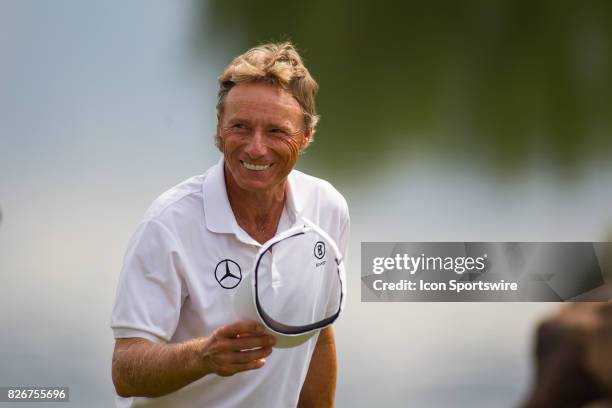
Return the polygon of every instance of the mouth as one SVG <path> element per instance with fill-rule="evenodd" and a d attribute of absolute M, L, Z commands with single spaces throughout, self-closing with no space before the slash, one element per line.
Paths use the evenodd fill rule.
<path fill-rule="evenodd" d="M 271 167 L 273 163 L 263 164 L 258 164 L 246 162 L 241 160 L 240 162 L 243 167 L 249 170 L 254 171 L 263 171 Z"/>

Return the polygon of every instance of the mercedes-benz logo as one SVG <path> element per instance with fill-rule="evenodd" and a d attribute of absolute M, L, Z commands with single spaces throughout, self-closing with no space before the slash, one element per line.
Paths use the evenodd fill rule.
<path fill-rule="evenodd" d="M 322 259 L 325 255 L 326 250 L 325 247 L 325 243 L 321 241 L 317 241 L 315 244 L 314 249 L 314 256 L 318 259 Z"/>
<path fill-rule="evenodd" d="M 240 266 L 234 261 L 229 259 L 224 259 L 218 263 L 215 269 L 215 277 L 220 286 L 226 289 L 232 289 L 236 287 L 242 280 L 242 275 Z"/>

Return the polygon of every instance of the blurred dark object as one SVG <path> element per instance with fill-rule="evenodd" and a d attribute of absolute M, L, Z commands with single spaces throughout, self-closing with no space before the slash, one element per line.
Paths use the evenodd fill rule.
<path fill-rule="evenodd" d="M 318 109 L 323 118 L 309 159 L 338 171 L 381 167 L 395 153 L 407 159 L 431 153 L 462 162 L 482 162 L 497 171 L 515 176 L 532 165 L 547 165 L 560 172 L 577 172 L 584 164 L 609 163 L 612 143 L 612 1 L 555 2 L 542 0 L 489 2 L 478 0 L 465 1 L 439 0 L 428 2 L 346 2 L 259 2 L 202 1 L 200 45 L 211 49 L 228 47 L 228 38 L 236 39 L 229 54 L 265 41 L 291 38 L 300 48 L 313 75 L 321 86 Z"/>
<path fill-rule="evenodd" d="M 535 355 L 537 364 L 534 386 L 528 399 L 522 408 L 579 408 L 595 402 L 592 406 L 608 406 L 612 400 L 612 303 L 576 303 L 563 306 L 556 315 L 541 323 L 537 330 Z"/>
<path fill-rule="evenodd" d="M 597 311 L 600 321 L 594 334 L 589 342 L 586 359 L 586 365 L 588 369 L 594 376 L 606 395 L 612 396 L 612 303 L 604 303 Z"/>

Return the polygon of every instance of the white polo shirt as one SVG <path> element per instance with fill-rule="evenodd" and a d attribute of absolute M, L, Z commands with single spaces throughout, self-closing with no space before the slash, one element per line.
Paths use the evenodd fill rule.
<path fill-rule="evenodd" d="M 155 200 L 138 226 L 129 243 L 119 281 L 111 324 L 115 338 L 140 337 L 156 342 L 175 343 L 210 335 L 218 327 L 238 321 L 233 306 L 238 285 L 248 282 L 246 278 L 260 244 L 248 235 L 237 223 L 228 200 L 224 177 L 224 163 L 222 159 L 203 175 L 193 177 L 170 189 Z M 225 377 L 208 375 L 175 392 L 159 398 L 116 398 L 117 407 L 295 407 L 318 336 L 300 346 L 289 349 L 274 349 L 262 368 Z M 349 216 L 346 201 L 330 183 L 294 170 L 288 176 L 286 200 L 277 232 L 285 231 L 304 216 L 320 226 L 336 241 L 345 258 L 349 239 Z M 234 277 L 215 275 L 216 266 L 229 263 Z"/>

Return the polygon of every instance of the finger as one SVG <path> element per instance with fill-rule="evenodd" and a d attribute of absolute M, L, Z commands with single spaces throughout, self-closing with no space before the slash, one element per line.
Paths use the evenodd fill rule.
<path fill-rule="evenodd" d="M 272 336 L 266 335 L 261 336 L 252 336 L 243 338 L 233 339 L 227 341 L 225 350 L 230 351 L 238 351 L 258 348 L 265 347 L 271 347 L 276 343 L 276 339 Z"/>
<path fill-rule="evenodd" d="M 227 360 L 229 364 L 243 364 L 258 360 L 264 358 L 268 356 L 272 353 L 272 347 L 267 347 L 259 349 L 245 351 L 228 353 L 228 357 Z"/>
<path fill-rule="evenodd" d="M 262 358 L 257 360 L 251 361 L 247 363 L 236 364 L 232 364 L 230 369 L 235 373 L 251 370 L 259 369 L 265 365 L 266 361 L 264 358 Z"/>
<path fill-rule="evenodd" d="M 215 372 L 222 377 L 226 377 L 234 375 L 240 372 L 257 369 L 263 367 L 265 364 L 265 359 L 257 360 L 242 364 L 228 364 L 218 368 Z"/>
<path fill-rule="evenodd" d="M 234 352 L 244 350 L 273 346 L 276 342 L 276 340 L 273 336 L 265 335 L 255 336 L 254 335 L 244 338 L 240 337 L 234 338 L 230 338 L 218 337 L 213 349 L 217 352 Z"/>
<path fill-rule="evenodd" d="M 241 333 L 236 337 L 239 338 L 254 337 L 261 336 L 261 334 L 245 333 Z"/>
<path fill-rule="evenodd" d="M 247 333 L 258 334 L 260 335 L 264 333 L 264 329 L 262 325 L 258 323 L 250 321 L 242 321 L 223 326 L 218 329 L 215 333 L 216 336 L 221 337 L 230 338 L 234 338 L 238 335 L 243 333 Z"/>

